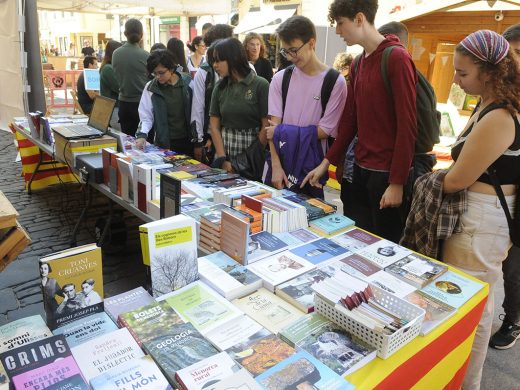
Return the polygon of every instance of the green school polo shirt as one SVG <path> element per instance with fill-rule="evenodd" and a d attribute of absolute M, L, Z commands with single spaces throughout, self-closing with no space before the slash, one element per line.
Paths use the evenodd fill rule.
<path fill-rule="evenodd" d="M 182 81 L 180 80 L 174 85 L 156 83 L 166 102 L 167 110 L 168 126 L 170 134 L 169 136 L 170 140 L 176 139 L 175 140 L 187 138 L 188 133 L 186 127 L 186 123 L 183 98 L 182 93 Z"/>
<path fill-rule="evenodd" d="M 216 84 L 212 94 L 210 109 L 210 116 L 215 116 L 220 118 L 222 127 L 237 129 L 243 129 L 261 127 L 261 119 L 267 117 L 268 109 L 268 103 L 269 83 L 264 78 L 257 76 L 252 70 L 247 77 L 238 82 L 231 82 L 222 89 L 220 87 L 221 80 Z"/>

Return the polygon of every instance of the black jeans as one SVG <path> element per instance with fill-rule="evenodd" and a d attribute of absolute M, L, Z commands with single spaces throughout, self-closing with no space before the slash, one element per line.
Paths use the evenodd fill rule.
<path fill-rule="evenodd" d="M 138 110 L 139 102 L 131 102 L 119 101 L 119 121 L 121 128 L 122 132 L 128 135 L 135 136 L 140 120 Z"/>
<path fill-rule="evenodd" d="M 340 198 L 342 202 L 343 206 L 343 215 L 353 220 L 352 211 L 353 202 L 352 199 L 352 184 L 344 178 L 342 178 L 341 185 L 340 194 Z"/>
<path fill-rule="evenodd" d="M 397 243 L 400 239 L 404 228 L 405 216 L 405 207 L 404 202 L 399 208 L 388 208 L 380 209 L 380 201 L 389 184 L 389 172 L 374 171 L 362 168 L 356 164 L 354 165 L 353 182 L 349 187 L 351 191 L 349 199 L 351 203 L 346 206 L 348 217 L 354 220 L 357 226 Z M 405 198 L 409 187 L 405 185 L 403 198 Z"/>
<path fill-rule="evenodd" d="M 504 283 L 504 289 L 505 297 L 502 306 L 506 315 L 507 320 L 520 325 L 520 248 L 513 246 L 510 250 L 507 258 L 502 264 Z"/>

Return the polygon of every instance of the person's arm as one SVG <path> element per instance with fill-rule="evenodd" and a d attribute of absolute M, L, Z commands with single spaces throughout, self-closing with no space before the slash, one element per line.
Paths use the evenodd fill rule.
<path fill-rule="evenodd" d="M 205 81 L 207 76 L 207 72 L 203 69 L 199 69 L 195 75 L 193 83 L 193 96 L 191 116 L 191 123 L 194 123 L 198 136 L 199 142 L 202 142 L 204 137 L 203 131 L 205 118 L 204 119 L 205 101 Z"/>
<path fill-rule="evenodd" d="M 151 99 L 151 94 L 148 90 L 148 83 L 144 89 L 141 97 L 138 109 L 140 121 L 139 127 L 136 134 L 136 144 L 137 148 L 143 149 L 146 144 L 146 140 L 149 132 L 153 126 L 154 121 L 153 112 L 153 107 Z"/>
<path fill-rule="evenodd" d="M 486 171 L 488 167 L 502 155 L 514 141 L 515 133 L 515 126 L 510 114 L 504 109 L 498 109 L 490 112 L 474 125 L 473 129 L 466 139 L 460 154 L 456 161 L 449 170 L 444 179 L 443 188 L 444 193 L 454 193 L 469 187 Z"/>

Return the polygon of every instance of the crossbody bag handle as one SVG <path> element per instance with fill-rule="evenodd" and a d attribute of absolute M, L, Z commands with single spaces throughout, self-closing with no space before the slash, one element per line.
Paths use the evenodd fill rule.
<path fill-rule="evenodd" d="M 486 171 L 489 176 L 495 190 L 500 202 L 505 214 L 507 221 L 510 233 L 513 232 L 513 220 L 502 189 L 497 175 L 496 174 L 496 170 L 493 165 Z"/>

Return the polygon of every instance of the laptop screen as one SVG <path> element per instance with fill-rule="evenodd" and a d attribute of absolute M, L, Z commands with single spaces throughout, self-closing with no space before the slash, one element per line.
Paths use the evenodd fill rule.
<path fill-rule="evenodd" d="M 103 132 L 107 131 L 110 121 L 112 113 L 114 109 L 116 101 L 112 99 L 101 96 L 97 96 L 95 99 L 88 123 L 91 126 Z"/>

